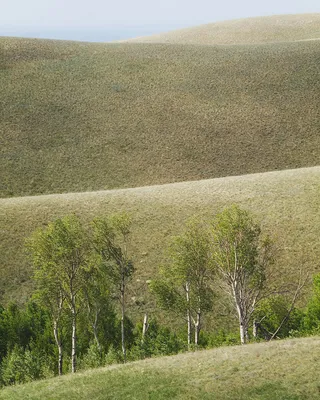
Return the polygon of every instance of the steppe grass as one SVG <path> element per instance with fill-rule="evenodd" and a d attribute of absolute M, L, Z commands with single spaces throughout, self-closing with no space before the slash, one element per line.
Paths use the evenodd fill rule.
<path fill-rule="evenodd" d="M 0 197 L 76 192 L 140 186 L 211 178 L 317 165 L 319 161 L 319 145 L 320 41 L 311 41 L 243 46 L 216 46 L 124 43 L 100 44 L 9 38 L 0 38 Z"/>
<path fill-rule="evenodd" d="M 223 45 L 246 44 L 267 43 L 297 41 L 302 40 L 313 40 L 320 39 L 320 13 L 312 14 L 290 15 L 277 15 L 266 17 L 256 17 L 218 22 L 179 30 L 146 37 L 133 38 L 130 42 L 151 43 L 190 44 L 211 45 Z"/>
<path fill-rule="evenodd" d="M 85 372 L 19 386 L 6 388 L 0 391 L 0 399 L 57 400 L 61 399 L 78 400 L 82 399 L 139 400 L 173 399 L 188 400 L 194 399 L 231 400 L 314 400 L 319 398 L 320 338 L 313 338 L 279 341 L 209 350 L 152 359 Z"/>
<path fill-rule="evenodd" d="M 27 261 L 23 243 L 35 228 L 44 226 L 53 219 L 75 212 L 86 222 L 96 217 L 120 211 L 127 211 L 133 216 L 133 232 L 129 251 L 133 255 L 136 271 L 133 280 L 132 292 L 129 297 L 130 308 L 142 315 L 144 309 L 153 312 L 154 302 L 146 295 L 147 287 L 146 281 L 155 277 L 159 265 L 166 262 L 166 249 L 173 235 L 180 233 L 186 220 L 194 214 L 207 220 L 224 207 L 233 203 L 252 211 L 262 226 L 264 232 L 272 235 L 278 249 L 275 267 L 278 282 L 289 284 L 297 279 L 299 269 L 310 272 L 310 277 L 319 270 L 320 249 L 319 242 L 320 212 L 320 167 L 301 169 L 241 176 L 129 189 L 5 199 L 0 199 L 0 239 L 1 295 L 2 301 L 16 300 L 22 303 L 27 300 L 32 290 L 30 278 L 31 268 Z M 306 296 L 311 286 L 308 286 Z M 140 308 L 135 305 L 140 302 Z M 144 300 L 146 304 L 142 306 Z"/>

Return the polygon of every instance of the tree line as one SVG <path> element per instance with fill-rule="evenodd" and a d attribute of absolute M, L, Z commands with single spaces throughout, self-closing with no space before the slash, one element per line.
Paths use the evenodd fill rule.
<path fill-rule="evenodd" d="M 76 372 L 79 360 L 80 368 L 104 365 L 110 362 L 126 362 L 129 354 L 129 360 L 163 354 L 171 354 L 193 348 L 238 343 L 245 344 L 251 339 L 257 340 L 307 334 L 318 330 L 320 318 L 320 279 L 318 275 L 314 280 L 314 294 L 305 310 L 296 309 L 296 302 L 307 281 L 302 275 L 292 290 L 271 287 L 275 265 L 277 248 L 271 238 L 263 233 L 251 213 L 236 206 L 231 206 L 214 216 L 211 221 L 204 221 L 194 218 L 187 223 L 183 233 L 173 239 L 168 251 L 168 262 L 159 267 L 159 272 L 150 283 L 149 288 L 159 307 L 184 321 L 181 332 L 174 332 L 145 315 L 143 321 L 135 326 L 127 316 L 127 290 L 135 270 L 130 247 L 132 220 L 126 213 L 117 214 L 104 218 L 95 218 L 88 227 L 75 215 L 69 215 L 51 222 L 44 228 L 37 229 L 27 241 L 26 245 L 32 266 L 35 289 L 32 298 L 23 311 L 13 304 L 0 310 L 0 329 L 2 333 L 0 347 L 2 384 L 9 384 L 47 376 L 49 372 L 60 375 L 70 368 L 71 372 Z M 225 292 L 232 303 L 238 322 L 238 339 L 235 332 L 204 332 L 202 328 L 207 314 L 212 312 L 214 303 L 218 301 L 221 292 Z M 21 370 L 20 377 L 16 373 Z"/>

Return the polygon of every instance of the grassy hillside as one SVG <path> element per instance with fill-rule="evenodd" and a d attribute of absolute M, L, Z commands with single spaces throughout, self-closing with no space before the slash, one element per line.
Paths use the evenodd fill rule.
<path fill-rule="evenodd" d="M 319 399 L 319 394 L 320 338 L 308 338 L 273 342 L 234 347 L 223 348 L 141 361 L 125 365 L 120 365 L 52 379 L 4 389 L 0 393 L 0 399 L 10 399 L 14 400 L 68 399 L 123 400 L 171 399 L 258 400 L 306 400 Z"/>
<path fill-rule="evenodd" d="M 86 191 L 141 186 L 312 166 L 319 164 L 319 146 L 320 40 L 246 46 L 216 46 L 152 44 L 91 44 L 71 42 L 7 38 L 0 38 L 0 197 Z"/>
<path fill-rule="evenodd" d="M 226 21 L 208 24 L 179 30 L 147 37 L 141 37 L 129 40 L 130 42 L 151 43 L 190 44 L 211 45 L 255 44 L 258 43 L 283 42 L 313 39 L 320 39 L 320 13 L 316 14 L 286 15 L 278 15 L 267 17 L 258 17 Z"/>
<path fill-rule="evenodd" d="M 24 252 L 24 240 L 36 227 L 43 226 L 49 221 L 61 216 L 75 212 L 87 221 L 94 217 L 123 210 L 130 212 L 135 220 L 130 251 L 134 256 L 135 265 L 137 269 L 133 282 L 132 304 L 144 297 L 145 281 L 153 277 L 159 265 L 165 258 L 164 252 L 172 236 L 181 232 L 182 227 L 186 219 L 194 214 L 209 217 L 226 205 L 236 203 L 254 212 L 266 232 L 271 233 L 280 249 L 277 258 L 277 269 L 281 278 L 288 283 L 296 279 L 299 268 L 312 273 L 319 271 L 320 248 L 319 244 L 320 210 L 320 167 L 292 170 L 216 179 L 131 189 L 4 199 L 0 199 L 0 240 L 1 296 L 3 300 L 15 299 L 22 302 L 26 300 L 31 291 L 30 280 L 30 268 L 27 263 Z M 152 313 L 153 303 L 147 305 Z"/>

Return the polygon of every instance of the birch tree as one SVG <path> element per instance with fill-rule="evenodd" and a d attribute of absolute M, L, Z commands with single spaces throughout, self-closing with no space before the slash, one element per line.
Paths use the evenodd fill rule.
<path fill-rule="evenodd" d="M 40 230 L 35 233 L 29 241 L 29 247 L 32 254 L 33 264 L 35 268 L 35 276 L 45 299 L 48 303 L 52 314 L 55 340 L 59 349 L 59 373 L 61 373 L 62 358 L 62 345 L 58 333 L 58 326 L 61 316 L 65 304 L 70 310 L 72 329 L 71 350 L 71 361 L 72 373 L 76 372 L 77 323 L 78 314 L 81 309 L 79 302 L 81 298 L 81 293 L 85 280 L 85 271 L 87 267 L 88 247 L 88 239 L 84 229 L 78 217 L 73 215 L 61 218 L 49 224 L 44 230 Z"/>
<path fill-rule="evenodd" d="M 251 215 L 248 211 L 241 209 L 237 206 L 231 206 L 216 216 L 212 224 L 212 256 L 216 267 L 223 281 L 226 285 L 229 295 L 232 297 L 238 317 L 241 343 L 244 344 L 248 341 L 248 333 L 249 323 L 253 313 L 259 301 L 261 300 L 266 283 L 267 269 L 272 262 L 273 246 L 269 238 L 262 236 L 260 227 L 253 219 Z"/>
<path fill-rule="evenodd" d="M 58 349 L 58 374 L 62 376 L 63 356 L 63 344 L 62 333 L 63 329 L 62 322 L 64 308 L 66 300 L 64 292 L 58 274 L 57 276 L 58 270 L 53 266 L 52 261 L 53 250 L 51 241 L 48 232 L 39 230 L 33 234 L 32 239 L 28 242 L 28 246 L 31 252 L 34 269 L 34 280 L 36 284 L 36 290 L 34 297 L 38 302 L 48 310 L 52 321 L 53 336 Z"/>
<path fill-rule="evenodd" d="M 181 235 L 173 239 L 169 252 L 169 267 L 162 269 L 160 280 L 153 282 L 151 287 L 162 307 L 170 310 L 174 309 L 176 312 L 184 314 L 187 325 L 187 336 L 188 348 L 191 344 L 192 329 L 194 332 L 194 344 L 198 346 L 203 314 L 204 312 L 210 310 L 212 306 L 213 296 L 212 284 L 214 277 L 214 271 L 211 254 L 210 240 L 207 229 L 198 221 L 194 220 L 188 222 L 185 232 Z"/>
<path fill-rule="evenodd" d="M 116 296 L 120 303 L 121 315 L 121 344 L 123 356 L 123 361 L 126 362 L 125 320 L 126 306 L 126 299 L 127 285 L 131 278 L 134 271 L 133 262 L 129 256 L 128 249 L 130 235 L 131 221 L 130 217 L 126 213 L 112 215 L 110 218 L 98 218 L 93 221 L 94 239 L 94 244 L 96 251 L 100 257 L 102 267 L 106 276 L 108 276 L 115 289 Z"/>

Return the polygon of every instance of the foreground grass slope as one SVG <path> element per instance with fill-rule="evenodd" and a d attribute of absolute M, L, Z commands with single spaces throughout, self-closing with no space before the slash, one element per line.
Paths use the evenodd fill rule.
<path fill-rule="evenodd" d="M 216 349 L 141 361 L 125 365 L 120 365 L 52 379 L 4 389 L 0 393 L 0 399 L 38 399 L 93 399 L 97 400 L 108 399 L 116 400 L 173 399 L 256 400 L 306 400 L 319 399 L 320 338 L 307 338 L 249 345 Z"/>
<path fill-rule="evenodd" d="M 113 44 L 91 44 L 71 42 L 7 38 L 0 38 L 0 197 L 97 190 L 149 185 L 312 166 L 319 164 L 319 144 L 320 40 L 246 46 L 217 46 L 121 43 Z"/>
<path fill-rule="evenodd" d="M 226 21 L 188 28 L 146 37 L 141 37 L 129 40 L 131 42 L 152 43 L 191 44 L 211 45 L 215 44 L 222 45 L 266 43 L 320 39 L 320 13 L 315 14 L 289 15 L 278 15 L 267 17 L 258 17 Z"/>
<path fill-rule="evenodd" d="M 319 271 L 320 248 L 318 244 L 320 221 L 320 167 L 309 168 L 232 177 L 130 189 L 4 199 L 0 199 L 0 239 L 1 297 L 4 302 L 13 299 L 24 302 L 31 292 L 30 277 L 30 269 L 24 253 L 24 240 L 35 229 L 58 217 L 77 212 L 86 222 L 97 216 L 125 210 L 133 215 L 133 233 L 130 248 L 137 270 L 134 277 L 134 288 L 132 296 L 135 301 L 144 296 L 145 281 L 154 277 L 157 268 L 165 259 L 165 250 L 173 235 L 180 233 L 187 218 L 195 214 L 207 218 L 231 203 L 237 203 L 241 206 L 252 211 L 261 222 L 263 229 L 274 237 L 279 249 L 276 266 L 280 276 L 288 283 L 295 280 L 300 268 L 312 274 Z"/>

